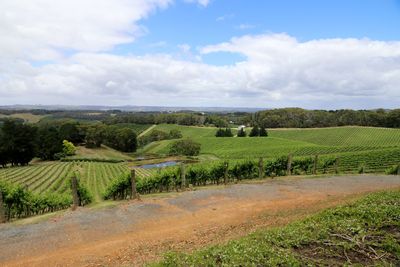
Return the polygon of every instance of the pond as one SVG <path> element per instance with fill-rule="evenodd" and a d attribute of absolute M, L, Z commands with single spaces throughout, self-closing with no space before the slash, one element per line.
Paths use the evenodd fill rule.
<path fill-rule="evenodd" d="M 172 166 L 174 166 L 180 163 L 176 161 L 167 161 L 165 162 L 154 164 L 147 164 L 139 166 L 138 167 L 146 169 L 159 168 L 167 167 Z"/>

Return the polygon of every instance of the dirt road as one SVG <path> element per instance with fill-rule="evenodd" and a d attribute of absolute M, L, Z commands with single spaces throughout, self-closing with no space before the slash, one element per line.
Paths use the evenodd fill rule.
<path fill-rule="evenodd" d="M 11 224 L 0 225 L 0 266 L 139 266 L 146 262 L 157 259 L 162 253 L 170 249 L 188 251 L 210 244 L 223 242 L 229 239 L 241 236 L 259 227 L 281 225 L 325 208 L 349 201 L 364 193 L 392 188 L 400 188 L 400 176 L 382 176 L 364 175 L 308 179 L 290 178 L 271 180 L 262 183 L 240 184 L 187 192 L 160 197 L 145 198 L 141 201 L 132 201 L 118 206 L 98 209 L 81 209 L 75 212 L 67 212 L 39 223 L 16 226 Z"/>

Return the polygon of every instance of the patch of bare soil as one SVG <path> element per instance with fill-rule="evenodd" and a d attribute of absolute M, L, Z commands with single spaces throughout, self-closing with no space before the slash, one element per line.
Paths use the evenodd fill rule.
<path fill-rule="evenodd" d="M 167 250 L 191 251 L 208 245 L 226 242 L 231 239 L 245 235 L 259 228 L 283 225 L 329 207 L 352 201 L 361 195 L 369 192 L 400 187 L 400 178 L 396 176 L 372 176 L 364 175 L 311 179 L 287 179 L 271 180 L 258 184 L 240 184 L 217 188 L 186 192 L 164 198 L 145 198 L 141 201 L 134 201 L 115 207 L 95 210 L 81 209 L 75 212 L 69 212 L 39 223 L 19 226 L 11 225 L 0 226 L 0 266 L 140 266 L 147 262 L 157 260 Z"/>

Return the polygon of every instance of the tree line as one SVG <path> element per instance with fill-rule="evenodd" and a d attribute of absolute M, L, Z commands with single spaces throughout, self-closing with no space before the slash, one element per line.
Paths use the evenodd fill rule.
<path fill-rule="evenodd" d="M 359 126 L 384 127 L 395 128 L 400 128 L 400 109 L 386 110 L 382 109 L 370 110 L 351 110 L 347 109 L 343 110 L 308 110 L 297 108 L 285 108 L 281 109 L 274 109 L 257 112 L 251 115 L 251 125 L 259 125 L 268 128 L 302 128 L 325 127 L 331 127 L 352 125 Z"/>
<path fill-rule="evenodd" d="M 109 126 L 102 124 L 81 124 L 75 121 L 56 121 L 34 125 L 25 123 L 18 120 L 7 119 L 0 126 L 0 165 L 4 167 L 9 164 L 13 166 L 18 165 L 26 165 L 35 157 L 45 160 L 56 160 L 67 156 L 68 152 L 64 149 L 71 146 L 70 142 L 76 145 L 80 144 L 84 144 L 89 147 L 99 147 L 103 143 L 118 150 L 125 152 L 132 152 L 136 151 L 137 145 L 137 137 L 134 130 L 125 127 Z"/>

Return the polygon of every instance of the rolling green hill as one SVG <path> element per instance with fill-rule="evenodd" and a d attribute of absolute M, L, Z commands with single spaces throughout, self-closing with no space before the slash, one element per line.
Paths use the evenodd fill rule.
<path fill-rule="evenodd" d="M 158 125 L 155 129 L 166 131 L 173 129 L 177 129 L 181 131 L 185 139 L 189 137 L 202 144 L 201 154 L 212 154 L 222 159 L 232 159 L 266 157 L 275 157 L 292 153 L 299 156 L 303 156 L 319 154 L 335 154 L 350 153 L 380 150 L 390 148 L 400 148 L 400 129 L 394 129 L 363 127 L 342 127 L 328 128 L 306 129 L 274 129 L 269 131 L 269 137 L 246 138 L 218 138 L 214 137 L 217 128 L 201 127 L 195 127 L 172 125 Z M 151 143 L 140 152 L 144 153 L 163 154 L 168 153 L 168 147 L 172 140 Z"/>

